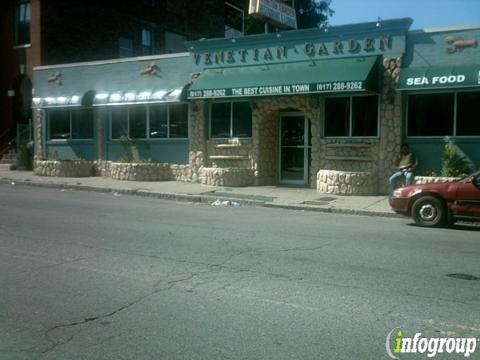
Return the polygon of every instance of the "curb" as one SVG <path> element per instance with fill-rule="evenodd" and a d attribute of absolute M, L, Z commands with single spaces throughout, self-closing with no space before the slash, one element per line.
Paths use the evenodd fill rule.
<path fill-rule="evenodd" d="M 89 191 L 103 193 L 112 193 L 155 198 L 159 199 L 206 204 L 210 204 L 216 200 L 225 201 L 233 201 L 243 206 L 251 206 L 291 210 L 317 212 L 325 213 L 349 215 L 372 216 L 388 218 L 405 218 L 398 214 L 387 212 L 380 212 L 365 210 L 359 210 L 339 208 L 325 208 L 300 204 L 296 205 L 292 204 L 282 204 L 257 200 L 248 200 L 231 197 L 220 196 L 201 194 L 196 195 L 192 194 L 154 192 L 146 190 L 107 188 L 98 187 L 86 185 L 44 183 L 24 180 L 1 178 L 0 184 L 10 184 L 15 181 L 15 185 L 24 186 L 30 186 L 43 188 L 60 189 L 69 189 L 81 191 Z"/>

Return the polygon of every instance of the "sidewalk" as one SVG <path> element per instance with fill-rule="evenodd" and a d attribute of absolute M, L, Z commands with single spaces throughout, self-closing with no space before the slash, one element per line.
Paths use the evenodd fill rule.
<path fill-rule="evenodd" d="M 66 188 L 89 191 L 110 192 L 117 194 L 129 194 L 175 200 L 207 203 L 211 204 L 218 200 L 217 204 L 223 201 L 228 201 L 242 205 L 272 207 L 299 210 L 392 217 L 400 216 L 390 210 L 387 196 L 339 196 L 320 193 L 313 189 L 272 186 L 226 187 L 216 187 L 203 185 L 195 183 L 171 181 L 157 182 L 140 182 L 115 180 L 103 177 L 69 178 L 43 177 L 34 175 L 32 171 L 16 171 L 0 170 L 0 183 L 7 183 L 13 186 L 26 185 L 59 188 Z"/>

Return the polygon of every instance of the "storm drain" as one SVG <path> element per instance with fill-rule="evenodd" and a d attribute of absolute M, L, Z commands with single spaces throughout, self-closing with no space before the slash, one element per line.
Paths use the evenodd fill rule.
<path fill-rule="evenodd" d="M 456 273 L 452 273 L 454 274 L 448 274 L 445 276 L 457 279 L 466 280 L 480 280 L 480 278 L 476 276 L 468 274 Z"/>

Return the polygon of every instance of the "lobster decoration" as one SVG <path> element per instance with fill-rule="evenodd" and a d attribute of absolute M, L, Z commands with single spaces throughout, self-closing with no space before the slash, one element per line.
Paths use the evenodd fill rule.
<path fill-rule="evenodd" d="M 52 76 L 48 77 L 47 80 L 49 82 L 55 83 L 57 85 L 61 85 L 61 73 L 59 72 L 55 72 Z"/>
<path fill-rule="evenodd" d="M 152 62 L 151 64 L 147 66 L 143 69 L 140 72 L 141 75 L 156 75 L 156 71 L 158 68 L 156 64 Z"/>
<path fill-rule="evenodd" d="M 447 36 L 445 39 L 446 43 L 450 46 L 446 49 L 449 54 L 463 51 L 463 49 L 469 47 L 473 48 L 477 47 L 477 41 L 473 39 L 469 40 L 465 40 L 461 37 Z"/>

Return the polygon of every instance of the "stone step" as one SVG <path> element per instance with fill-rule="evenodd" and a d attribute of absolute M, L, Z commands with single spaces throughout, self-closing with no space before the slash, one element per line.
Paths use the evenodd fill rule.
<path fill-rule="evenodd" d="M 327 156 L 324 158 L 328 160 L 347 161 L 360 161 L 367 162 L 374 161 L 369 157 L 351 156 Z"/>
<path fill-rule="evenodd" d="M 220 148 L 241 148 L 245 146 L 241 144 L 218 144 L 216 145 L 215 146 L 215 147 Z"/>
<path fill-rule="evenodd" d="M 248 156 L 236 155 L 212 155 L 208 157 L 212 160 L 234 160 L 232 161 L 241 160 L 248 160 L 249 158 Z"/>
<path fill-rule="evenodd" d="M 9 165 L 8 163 L 4 164 L 0 163 L 0 171 L 10 171 L 10 168 L 13 164 L 10 163 Z"/>

